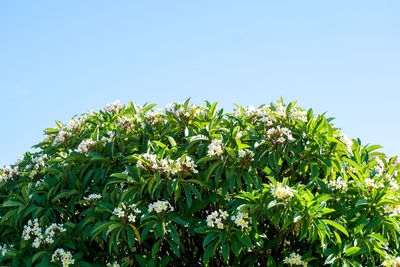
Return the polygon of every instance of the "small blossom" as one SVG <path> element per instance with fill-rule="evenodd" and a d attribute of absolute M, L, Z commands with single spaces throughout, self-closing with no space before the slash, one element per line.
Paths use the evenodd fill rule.
<path fill-rule="evenodd" d="M 340 177 L 339 177 L 335 180 L 330 180 L 328 183 L 328 187 L 338 190 L 342 190 L 347 191 L 348 186 L 346 181 L 344 180 Z"/>
<path fill-rule="evenodd" d="M 93 140 L 89 139 L 88 140 L 84 140 L 79 144 L 77 149 L 74 151 L 84 154 L 90 151 L 93 151 L 97 142 Z"/>
<path fill-rule="evenodd" d="M 66 251 L 60 248 L 59 248 L 53 253 L 52 257 L 51 262 L 58 262 L 62 264 L 62 266 L 68 267 L 70 264 L 74 264 L 75 260 L 72 258 L 72 254 L 68 251 Z"/>
<path fill-rule="evenodd" d="M 291 266 L 307 266 L 307 263 L 301 260 L 301 255 L 300 255 L 296 253 L 291 253 L 289 257 L 285 257 L 284 262 L 285 264 L 289 264 Z"/>
<path fill-rule="evenodd" d="M 340 133 L 339 136 L 338 135 L 340 141 L 344 144 L 346 151 L 350 154 L 352 153 L 352 149 L 353 141 L 344 134 L 342 133 Z"/>
<path fill-rule="evenodd" d="M 128 217 L 129 222 L 135 222 L 136 218 L 137 217 L 132 214 L 131 213 Z"/>
<path fill-rule="evenodd" d="M 90 201 L 98 200 L 102 198 L 103 197 L 99 194 L 93 193 L 88 196 L 89 197 L 84 197 L 85 200 Z"/>
<path fill-rule="evenodd" d="M 243 230 L 247 230 L 247 229 L 249 225 L 249 217 L 248 213 L 244 213 L 239 211 L 236 216 L 231 216 L 231 220 L 234 221 L 235 224 Z"/>
<path fill-rule="evenodd" d="M 209 215 L 208 215 L 206 219 L 207 225 L 209 227 L 216 227 L 219 229 L 224 229 L 224 223 L 228 216 L 228 213 L 225 211 L 220 210 L 218 211 L 214 211 Z"/>
<path fill-rule="evenodd" d="M 121 101 L 117 100 L 114 102 L 106 105 L 106 106 L 104 110 L 109 113 L 117 113 L 122 110 L 122 105 L 121 107 L 120 102 Z"/>
<path fill-rule="evenodd" d="M 174 211 L 174 209 L 171 204 L 167 201 L 159 201 L 149 204 L 148 208 L 148 212 L 152 212 L 155 211 L 156 213 L 160 213 L 165 211 L 166 212 L 170 211 Z"/>
<path fill-rule="evenodd" d="M 274 197 L 282 201 L 287 201 L 295 195 L 292 193 L 296 191 L 287 186 L 282 186 L 281 182 L 280 184 L 279 182 L 276 187 L 272 185 L 271 186 L 271 192 Z"/>
<path fill-rule="evenodd" d="M 216 139 L 215 141 L 214 139 L 208 147 L 208 150 L 207 155 L 211 157 L 215 157 L 214 156 L 218 157 L 222 157 L 223 149 L 222 144 L 222 140 L 220 140 Z"/>
<path fill-rule="evenodd" d="M 120 264 L 116 261 L 112 262 L 114 263 L 107 263 L 106 266 L 109 267 L 120 267 Z"/>
<path fill-rule="evenodd" d="M 6 244 L 2 244 L 4 245 L 0 245 L 0 248 L 1 256 L 4 257 L 8 251 Z"/>
<path fill-rule="evenodd" d="M 242 149 L 238 151 L 238 155 L 240 159 L 246 160 L 249 161 L 253 161 L 254 153 L 254 152 L 248 149 Z"/>
<path fill-rule="evenodd" d="M 377 185 L 376 185 L 374 180 L 370 178 L 366 178 L 364 182 L 367 188 L 368 187 L 369 189 L 373 188 L 377 188 Z"/>
<path fill-rule="evenodd" d="M 267 131 L 267 138 L 273 143 L 279 144 L 291 141 L 295 140 L 294 139 L 292 135 L 290 130 L 288 128 L 277 126 L 276 128 L 272 128 Z"/>

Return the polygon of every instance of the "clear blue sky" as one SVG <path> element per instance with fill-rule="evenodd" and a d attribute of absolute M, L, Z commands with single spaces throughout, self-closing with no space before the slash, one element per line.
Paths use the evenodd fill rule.
<path fill-rule="evenodd" d="M 156 103 L 163 107 L 170 102 L 182 101 L 191 96 L 195 104 L 202 104 L 203 100 L 218 101 L 225 110 L 232 110 L 233 104 L 258 105 L 276 100 L 282 95 L 286 101 L 298 100 L 299 105 L 335 117 L 336 125 L 351 137 L 360 137 L 364 143 L 381 144 L 388 155 L 400 154 L 399 130 L 400 68 L 400 1 L 188 1 L 99 1 L 13 1 L 1 0 L 0 5 L 0 116 L 0 165 L 9 164 L 39 141 L 45 128 L 54 126 L 54 120 L 68 122 L 73 115 L 85 112 L 89 109 L 98 110 L 117 99 L 124 103 L 131 101 L 139 104 Z"/>

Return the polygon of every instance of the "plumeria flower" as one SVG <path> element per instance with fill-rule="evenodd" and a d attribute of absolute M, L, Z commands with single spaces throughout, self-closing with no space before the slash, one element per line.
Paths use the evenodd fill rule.
<path fill-rule="evenodd" d="M 136 218 L 137 217 L 132 214 L 131 213 L 128 217 L 129 222 L 135 222 Z"/>

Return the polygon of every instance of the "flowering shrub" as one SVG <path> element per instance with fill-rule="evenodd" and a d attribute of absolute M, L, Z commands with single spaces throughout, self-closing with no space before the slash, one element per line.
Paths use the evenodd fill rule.
<path fill-rule="evenodd" d="M 365 146 L 357 139 L 349 139 L 332 124 L 331 119 L 283 102 L 257 107 L 239 107 L 232 113 L 225 113 L 214 104 L 206 103 L 205 108 L 186 103 L 169 105 L 164 109 L 153 110 L 154 105 L 122 105 L 118 102 L 107 105 L 105 109 L 76 117 L 66 124 L 57 122 L 57 127 L 46 129 L 44 139 L 35 146 L 36 150 L 23 155 L 18 162 L 0 170 L 0 264 L 10 266 L 245 266 L 400 266 L 399 239 L 400 222 L 399 161 L 375 151 L 379 146 Z"/>

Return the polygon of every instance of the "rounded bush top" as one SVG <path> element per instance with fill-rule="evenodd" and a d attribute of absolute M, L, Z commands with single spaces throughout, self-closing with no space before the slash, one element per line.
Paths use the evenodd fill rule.
<path fill-rule="evenodd" d="M 350 139 L 333 126 L 332 119 L 295 106 L 295 102 L 285 105 L 282 100 L 272 104 L 255 107 L 237 106 L 233 113 L 224 113 L 215 103 L 200 107 L 186 102 L 169 105 L 164 109 L 153 109 L 155 105 L 122 105 L 117 101 L 108 105 L 102 110 L 75 117 L 66 124 L 56 121 L 57 127 L 46 129 L 44 139 L 34 146 L 36 152 L 27 152 L 16 164 L 0 169 L 0 263 L 15 266 L 241 266 L 377 266 L 399 266 L 399 222 L 400 216 L 398 174 L 400 164 L 396 157 L 390 158 L 376 151 L 380 146 L 364 146 L 359 139 Z"/>

